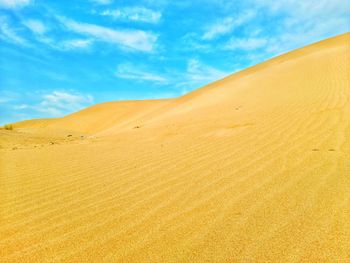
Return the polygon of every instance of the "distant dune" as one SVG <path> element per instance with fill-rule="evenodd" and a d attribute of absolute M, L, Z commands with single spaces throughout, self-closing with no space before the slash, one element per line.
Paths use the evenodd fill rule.
<path fill-rule="evenodd" d="M 13 124 L 14 130 L 0 130 L 0 262 L 350 262 L 350 32 L 288 53 L 232 75 L 179 98 L 164 100 L 112 102 L 97 105 L 58 119 L 32 120 Z"/>

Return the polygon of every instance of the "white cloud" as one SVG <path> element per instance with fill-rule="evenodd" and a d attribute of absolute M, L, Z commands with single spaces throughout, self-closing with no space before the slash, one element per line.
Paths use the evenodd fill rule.
<path fill-rule="evenodd" d="M 54 91 L 51 93 L 42 95 L 42 101 L 37 105 L 33 107 L 36 111 L 45 113 L 53 117 L 57 117 L 72 112 L 79 110 L 93 103 L 93 98 L 91 95 L 87 95 L 75 93 L 72 93 L 64 91 Z"/>
<path fill-rule="evenodd" d="M 44 113 L 50 116 L 51 117 L 62 117 L 64 114 L 63 110 L 55 108 L 56 107 L 38 107 L 35 109 L 39 112 Z"/>
<path fill-rule="evenodd" d="M 143 81 L 163 82 L 167 82 L 167 79 L 161 76 L 154 73 L 150 72 L 147 70 L 131 64 L 127 63 L 118 66 L 115 75 L 120 78 L 136 80 Z"/>
<path fill-rule="evenodd" d="M 160 20 L 162 15 L 159 11 L 155 11 L 147 8 L 141 7 L 126 7 L 128 8 L 124 8 L 112 10 L 106 10 L 100 13 L 101 15 L 106 16 L 110 16 L 116 19 L 128 20 L 132 21 L 136 21 L 148 23 L 158 23 Z"/>
<path fill-rule="evenodd" d="M 187 79 L 192 82 L 209 82 L 217 80 L 222 78 L 230 74 L 230 73 L 223 71 L 217 69 L 211 66 L 203 64 L 198 60 L 196 59 L 191 59 L 188 61 L 187 68 Z"/>
<path fill-rule="evenodd" d="M 14 104 L 13 109 L 18 110 L 23 110 L 29 108 L 29 105 L 25 104 L 18 104 L 20 105 L 15 105 Z"/>
<path fill-rule="evenodd" d="M 236 50 L 236 49 L 249 51 L 250 50 L 254 50 L 260 48 L 265 47 L 268 41 L 266 38 L 259 37 L 245 38 L 240 38 L 232 37 L 227 43 L 224 47 L 225 49 L 232 50 Z"/>
<path fill-rule="evenodd" d="M 67 51 L 81 49 L 86 49 L 90 47 L 93 42 L 92 40 L 88 39 L 74 39 L 58 41 L 44 34 L 48 31 L 48 27 L 44 25 L 44 23 L 38 20 L 33 19 L 29 19 L 24 21 L 23 20 L 23 24 L 33 32 L 36 36 L 36 40 L 42 43 L 47 45 L 53 49 L 59 50 L 62 51 Z"/>
<path fill-rule="evenodd" d="M 228 42 L 224 43 L 220 46 L 227 50 L 235 50 L 250 51 L 245 57 L 261 57 L 266 58 L 279 55 L 295 49 L 332 36 L 350 31 L 350 1 L 346 0 L 311 0 L 305 1 L 283 0 L 278 1 L 272 0 L 247 0 L 245 3 L 247 9 L 256 10 L 257 14 L 260 14 L 259 19 L 259 24 L 250 23 L 249 26 L 259 27 L 257 31 L 249 27 L 239 32 L 239 36 L 230 38 Z M 260 54 L 251 52 L 258 49 Z"/>
<path fill-rule="evenodd" d="M 95 4 L 106 5 L 110 4 L 114 1 L 112 0 L 89 0 L 92 2 L 97 3 Z"/>
<path fill-rule="evenodd" d="M 20 8 L 25 6 L 29 4 L 30 4 L 31 0 L 0 0 L 0 8 L 13 9 Z"/>
<path fill-rule="evenodd" d="M 213 24 L 206 28 L 206 32 L 203 34 L 202 39 L 207 40 L 211 40 L 220 36 L 231 32 L 236 28 L 249 21 L 255 16 L 255 12 L 251 10 L 252 11 L 247 11 L 243 13 L 237 17 L 227 17 Z"/>
<path fill-rule="evenodd" d="M 74 39 L 70 40 L 62 41 L 59 45 L 59 49 L 67 50 L 82 49 L 86 49 L 90 47 L 93 41 L 89 39 Z"/>
<path fill-rule="evenodd" d="M 8 22 L 7 18 L 3 16 L 0 16 L 0 38 L 6 41 L 21 45 L 26 45 L 27 43 L 27 41 L 23 38 L 17 34 L 16 30 L 12 28 Z"/>
<path fill-rule="evenodd" d="M 250 3 L 255 6 L 260 6 L 268 8 L 271 12 L 278 13 L 282 13 L 295 16 L 307 18 L 326 16 L 323 18 L 327 18 L 327 16 L 331 16 L 348 15 L 350 11 L 350 1 L 346 0 L 310 0 L 306 1 L 284 0 L 277 1 L 273 0 L 254 0 Z"/>
<path fill-rule="evenodd" d="M 269 44 L 266 51 L 274 55 L 278 55 L 287 51 L 295 49 L 329 37 L 349 31 L 350 27 L 350 1 L 342 0 L 325 0 L 321 1 L 311 0 L 298 3 L 288 0 L 284 0 L 279 2 L 265 1 L 259 0 L 260 4 L 268 9 L 272 12 L 284 13 L 283 23 L 281 23 L 276 27 L 278 31 L 270 36 Z"/>
<path fill-rule="evenodd" d="M 189 92 L 194 89 L 223 78 L 233 73 L 231 72 L 223 71 L 212 66 L 202 63 L 198 59 L 192 58 L 187 61 L 187 67 L 185 72 L 178 73 L 173 77 L 172 81 L 172 85 L 177 88 L 181 90 L 181 96 Z"/>
<path fill-rule="evenodd" d="M 187 64 L 186 71 L 182 72 L 176 70 L 174 71 L 160 74 L 150 70 L 145 67 L 142 67 L 128 63 L 125 63 L 118 66 L 115 73 L 117 77 L 127 79 L 138 81 L 148 81 L 157 84 L 170 85 L 179 89 L 182 89 L 182 94 L 186 93 L 192 88 L 201 86 L 211 82 L 222 78 L 232 73 L 230 72 L 223 71 L 211 66 L 202 63 L 197 59 L 190 59 Z"/>
<path fill-rule="evenodd" d="M 183 50 L 192 50 L 190 51 L 196 50 L 200 50 L 203 52 L 213 50 L 211 45 L 209 44 L 211 43 L 201 41 L 201 40 L 198 34 L 193 32 L 190 32 L 181 37 L 181 44 L 176 48 Z"/>
<path fill-rule="evenodd" d="M 350 30 L 350 25 L 349 27 L 347 22 L 346 24 L 344 19 L 338 18 L 334 19 L 330 19 L 329 21 L 321 22 L 316 24 L 312 24 L 300 26 L 292 30 L 286 30 L 286 32 L 275 36 L 272 36 L 269 41 L 269 45 L 267 45 L 266 50 L 269 53 L 275 56 L 300 47 L 305 46 L 314 42 L 319 41 L 332 36 L 343 33 Z M 308 32 L 312 32 L 311 34 Z"/>
<path fill-rule="evenodd" d="M 70 30 L 74 32 L 89 36 L 91 38 L 97 41 L 108 42 L 106 43 L 116 44 L 120 46 L 137 50 L 142 51 L 152 51 L 154 48 L 157 40 L 157 36 L 153 33 L 139 30 L 117 30 L 93 24 L 84 23 L 80 23 L 66 18 L 60 17 L 59 20 Z"/>
<path fill-rule="evenodd" d="M 204 34 L 202 38 L 205 40 L 210 40 L 215 38 L 220 35 L 222 35 L 228 33 L 232 31 L 234 26 L 234 20 L 232 17 L 228 17 L 219 22 L 216 23 L 210 26 Z"/>
<path fill-rule="evenodd" d="M 31 19 L 30 19 L 23 22 L 26 27 L 30 29 L 33 33 L 41 35 L 45 33 L 47 30 L 46 26 L 40 21 L 39 20 Z"/>
<path fill-rule="evenodd" d="M 3 88 L 1 89 L 0 90 L 0 105 L 3 104 L 4 104 L 15 101 L 17 99 L 18 95 L 17 93 L 8 91 Z"/>

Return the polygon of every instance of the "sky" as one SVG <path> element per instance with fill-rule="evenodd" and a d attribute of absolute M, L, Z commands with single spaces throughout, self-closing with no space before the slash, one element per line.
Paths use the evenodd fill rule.
<path fill-rule="evenodd" d="M 97 103 L 109 101 L 170 98 L 180 96 L 211 82 L 273 57 L 320 40 L 350 31 L 350 0 L 247 0 L 243 1 L 227 0 L 143 0 L 136 1 L 110 0 L 0 0 L 0 125 L 28 119 L 60 117 Z"/>

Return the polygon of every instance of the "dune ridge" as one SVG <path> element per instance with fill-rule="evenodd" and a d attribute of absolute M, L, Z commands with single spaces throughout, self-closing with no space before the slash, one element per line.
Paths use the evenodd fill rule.
<path fill-rule="evenodd" d="M 164 100 L 114 102 L 96 105 L 59 119 L 25 121 L 14 124 L 14 131 L 0 131 L 1 154 L 0 195 L 0 261 L 8 262 L 350 262 L 350 32 L 285 54 L 227 77 L 179 98 Z"/>

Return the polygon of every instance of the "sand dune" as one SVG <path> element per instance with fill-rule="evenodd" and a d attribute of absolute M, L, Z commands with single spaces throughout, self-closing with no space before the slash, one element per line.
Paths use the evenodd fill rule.
<path fill-rule="evenodd" d="M 116 102 L 97 105 L 59 119 L 28 121 L 14 124 L 14 131 L 0 130 L 0 262 L 350 262 L 350 34 L 348 33 L 291 52 L 230 76 L 179 98 L 167 100 Z"/>

